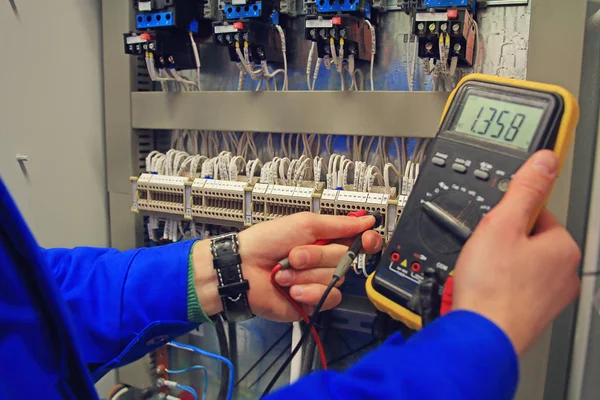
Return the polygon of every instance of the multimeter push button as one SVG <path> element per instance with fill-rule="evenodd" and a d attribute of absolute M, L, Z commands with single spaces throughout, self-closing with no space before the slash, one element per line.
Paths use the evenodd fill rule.
<path fill-rule="evenodd" d="M 440 157 L 433 157 L 432 159 L 432 163 L 435 165 L 442 167 L 445 166 L 446 162 L 446 160 Z"/>
<path fill-rule="evenodd" d="M 477 170 L 474 171 L 474 176 L 479 179 L 485 181 L 487 181 L 489 178 L 489 173 L 485 171 L 477 169 Z"/>
<path fill-rule="evenodd" d="M 452 165 L 452 169 L 457 172 L 461 173 L 465 173 L 467 169 L 467 168 L 465 165 L 457 163 L 455 163 Z"/>

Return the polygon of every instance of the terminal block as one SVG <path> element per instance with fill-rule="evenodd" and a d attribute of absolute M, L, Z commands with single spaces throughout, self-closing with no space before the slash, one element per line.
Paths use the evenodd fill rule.
<path fill-rule="evenodd" d="M 363 209 L 369 211 L 380 211 L 382 218 L 382 224 L 373 228 L 386 240 L 390 237 L 396 227 L 397 215 L 402 211 L 398 209 L 398 203 L 395 189 L 389 194 L 384 193 L 385 188 L 379 187 L 374 187 L 371 192 L 359 192 L 348 190 L 339 190 L 325 189 L 321 195 L 319 213 L 329 215 L 345 215 L 350 212 Z"/>
<path fill-rule="evenodd" d="M 212 10 L 216 8 L 216 4 L 217 0 L 206 0 L 206 2 L 201 0 L 136 0 L 134 4 L 136 11 L 135 21 L 137 29 L 143 30 L 148 29 L 166 29 L 170 30 L 175 29 L 187 32 L 188 31 L 197 32 L 199 25 L 211 24 L 205 19 L 206 11 L 209 10 L 208 17 L 213 16 Z"/>
<path fill-rule="evenodd" d="M 442 8 L 463 7 L 470 7 L 473 0 L 424 0 L 423 3 L 426 8 Z"/>
<path fill-rule="evenodd" d="M 191 179 L 186 177 L 159 175 L 147 173 L 143 173 L 139 178 L 133 177 L 130 179 L 132 183 L 133 203 L 132 212 L 146 211 L 158 214 L 166 214 L 170 216 L 175 215 L 189 219 L 192 215 L 186 215 L 186 209 L 189 208 L 189 201 L 186 207 L 186 190 L 189 194 L 189 189 L 192 183 Z"/>
<path fill-rule="evenodd" d="M 304 186 L 299 187 L 269 184 L 255 184 L 252 193 L 252 222 L 253 224 L 301 212 L 318 212 L 319 204 L 319 198 L 323 190 L 323 183 L 320 183 L 315 186 L 315 182 L 305 182 Z"/>
<path fill-rule="evenodd" d="M 242 48 L 248 43 L 248 48 L 250 61 L 258 64 L 262 61 L 267 60 L 271 62 L 279 63 L 283 63 L 283 57 L 281 37 L 276 29 L 272 24 L 263 22 L 258 20 L 244 19 L 233 23 L 227 22 L 214 24 L 213 40 L 215 44 L 228 47 L 229 51 L 230 60 L 234 62 L 238 62 L 239 58 L 236 52 L 236 43 Z"/>
<path fill-rule="evenodd" d="M 320 16 L 307 16 L 305 22 L 305 39 L 312 41 L 317 43 L 318 58 L 323 58 L 330 53 L 330 42 L 332 38 L 337 48 L 339 47 L 340 39 L 344 39 L 344 54 L 354 54 L 356 59 L 367 61 L 371 60 L 371 55 L 372 46 L 370 29 L 363 19 L 350 14 L 344 14 L 330 17 Z"/>
<path fill-rule="evenodd" d="M 367 0 L 316 0 L 317 12 L 321 14 L 328 14 L 349 13 L 361 17 L 369 19 L 371 18 L 371 3 Z"/>
<path fill-rule="evenodd" d="M 257 19 L 261 20 L 265 22 L 270 22 L 273 15 L 273 13 L 279 13 L 279 3 L 274 0 L 262 0 L 258 1 L 252 0 L 223 0 L 221 6 L 226 20 L 236 20 L 248 18 Z"/>
<path fill-rule="evenodd" d="M 248 226 L 252 223 L 251 214 L 251 205 L 252 185 L 246 181 L 230 181 L 196 178 L 191 185 L 191 214 L 194 219 L 199 219 L 206 222 L 213 222 L 220 223 L 227 222 L 241 224 Z"/>
<path fill-rule="evenodd" d="M 474 51 L 476 35 L 475 28 L 472 15 L 466 7 L 459 9 L 449 9 L 441 12 L 437 11 L 429 12 L 427 11 L 415 13 L 413 20 L 413 34 L 417 36 L 419 43 L 418 54 L 420 58 L 431 58 L 440 59 L 440 54 L 439 49 L 440 35 L 448 35 L 450 39 L 450 50 L 449 59 L 452 57 L 458 57 L 458 65 L 464 67 L 469 67 L 473 65 Z"/>
<path fill-rule="evenodd" d="M 126 54 L 138 56 L 142 56 L 147 52 L 153 53 L 157 68 L 168 68 L 172 67 L 180 70 L 196 68 L 196 62 L 188 33 L 177 31 L 170 32 L 164 31 L 149 31 L 141 33 L 131 32 L 123 34 L 124 40 L 124 50 Z M 198 37 L 203 35 L 194 35 L 194 39 L 198 47 L 200 42 Z M 203 32 L 204 35 L 210 35 L 210 26 L 208 26 L 208 32 Z"/>

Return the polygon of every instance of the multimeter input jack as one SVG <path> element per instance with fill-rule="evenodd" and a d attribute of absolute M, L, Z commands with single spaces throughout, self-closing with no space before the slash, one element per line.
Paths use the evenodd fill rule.
<path fill-rule="evenodd" d="M 390 257 L 391 259 L 394 263 L 398 263 L 400 260 L 400 254 L 397 252 L 392 252 Z"/>
<path fill-rule="evenodd" d="M 412 271 L 416 273 L 420 272 L 421 268 L 421 266 L 419 262 L 413 262 L 410 267 Z"/>

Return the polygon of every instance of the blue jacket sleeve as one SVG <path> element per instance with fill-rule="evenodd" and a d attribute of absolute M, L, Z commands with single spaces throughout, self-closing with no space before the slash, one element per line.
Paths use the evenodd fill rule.
<path fill-rule="evenodd" d="M 518 381 L 518 358 L 509 339 L 496 325 L 480 315 L 465 311 L 455 311 L 435 321 L 416 334 L 405 343 L 399 334 L 394 335 L 376 350 L 370 353 L 345 372 L 320 372 L 307 376 L 296 383 L 271 395 L 268 400 L 284 399 L 288 400 L 310 398 L 319 392 L 319 399 L 354 400 L 362 399 L 383 400 L 399 399 L 404 400 L 418 400 L 441 399 L 447 400 L 464 399 L 508 400 L 514 397 Z"/>
<path fill-rule="evenodd" d="M 52 249 L 42 250 L 42 254 L 56 279 L 63 297 L 71 314 L 77 337 L 84 359 L 96 380 L 112 369 L 134 361 L 169 341 L 195 328 L 197 324 L 187 323 L 187 294 L 188 262 L 193 240 L 170 245 L 126 251 L 97 248 Z"/>

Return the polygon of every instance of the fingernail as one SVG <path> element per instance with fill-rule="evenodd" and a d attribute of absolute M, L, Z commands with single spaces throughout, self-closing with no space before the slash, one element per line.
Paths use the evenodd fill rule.
<path fill-rule="evenodd" d="M 292 283 L 295 277 L 295 271 L 287 269 L 278 272 L 276 278 L 277 282 L 281 285 L 288 285 Z"/>
<path fill-rule="evenodd" d="M 290 289 L 290 295 L 294 298 L 300 298 L 304 294 L 304 290 L 302 286 L 292 286 Z"/>
<path fill-rule="evenodd" d="M 536 159 L 534 161 L 533 167 L 538 171 L 543 174 L 551 176 L 555 175 L 558 167 L 558 161 L 557 157 L 552 153 L 548 152 L 544 152 L 536 155 Z"/>
<path fill-rule="evenodd" d="M 373 221 L 375 217 L 371 215 L 368 215 L 360 217 L 359 218 L 360 221 L 365 221 L 370 220 L 368 221 Z"/>
<path fill-rule="evenodd" d="M 298 266 L 303 266 L 307 264 L 308 264 L 309 258 L 308 252 L 305 250 L 298 250 L 295 254 L 295 261 L 297 262 Z"/>

